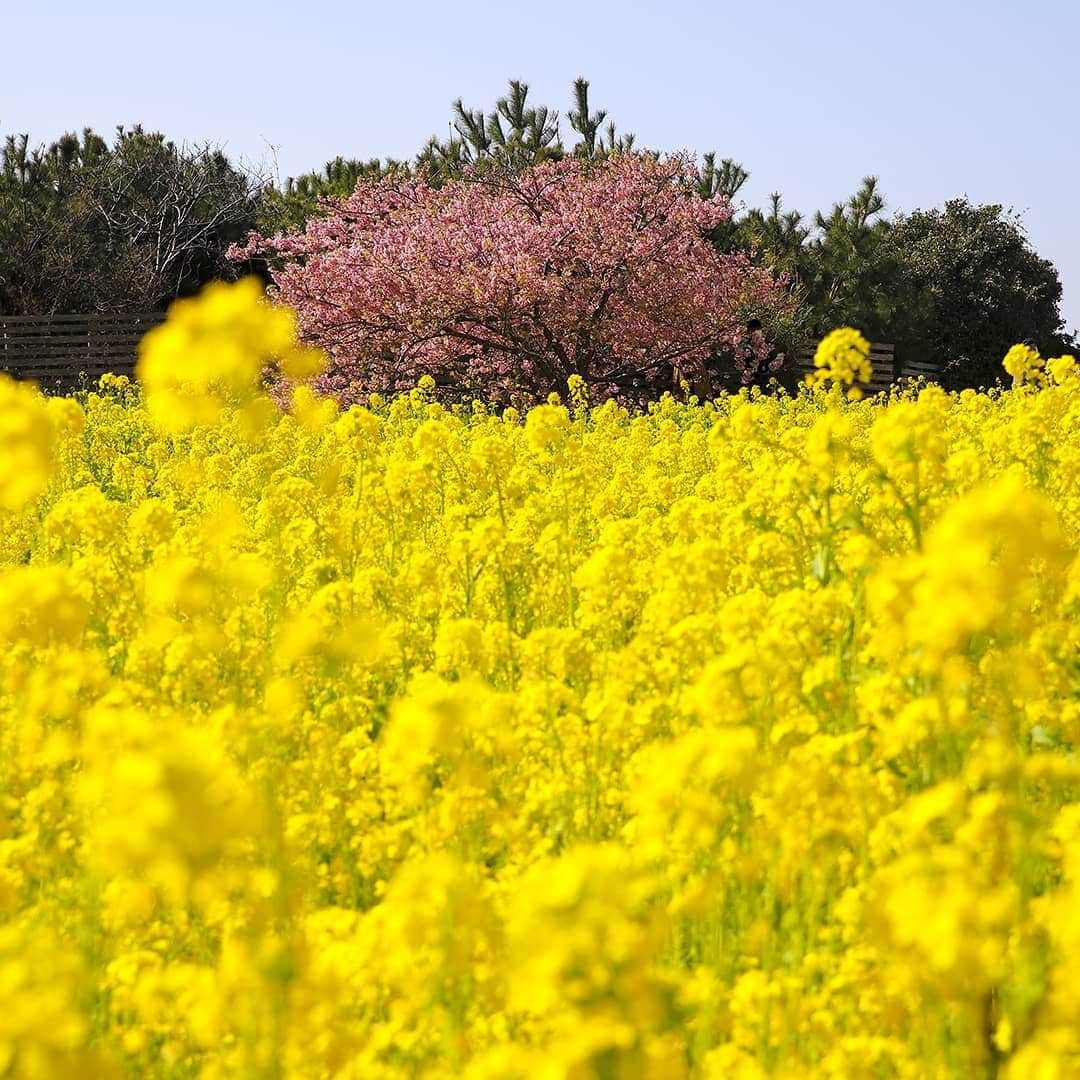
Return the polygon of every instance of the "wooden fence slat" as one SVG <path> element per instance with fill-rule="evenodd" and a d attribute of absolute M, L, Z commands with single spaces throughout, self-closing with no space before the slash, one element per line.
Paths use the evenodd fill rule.
<path fill-rule="evenodd" d="M 0 353 L 15 356 L 22 352 L 29 354 L 39 352 L 43 349 L 65 349 L 69 352 L 87 351 L 85 349 L 130 349 L 144 339 L 142 334 L 119 334 L 115 337 L 97 337 L 63 338 L 42 337 L 37 340 L 5 340 L 0 336 Z"/>
<path fill-rule="evenodd" d="M 151 328 L 138 326 L 119 326 L 107 330 L 103 329 L 92 331 L 84 327 L 80 328 L 78 332 L 49 332 L 34 334 L 5 332 L 0 328 L 0 344 L 5 342 L 12 343 L 39 344 L 45 341 L 70 342 L 92 340 L 110 340 L 118 338 L 142 337 Z"/>
<path fill-rule="evenodd" d="M 84 380 L 92 385 L 105 373 L 133 375 L 140 343 L 146 332 L 165 318 L 161 312 L 134 312 L 115 314 L 65 314 L 45 316 L 0 316 L 0 369 L 20 378 L 37 380 L 43 387 L 69 389 L 78 386 Z"/>
<path fill-rule="evenodd" d="M 58 363 L 45 362 L 26 365 L 15 373 L 22 377 L 31 371 L 45 371 L 60 374 L 94 369 L 109 370 L 121 368 L 135 370 L 135 364 L 111 359 L 103 359 L 100 358 L 77 364 L 68 362 Z"/>
<path fill-rule="evenodd" d="M 872 374 L 868 387 L 873 392 L 885 390 L 896 382 L 902 375 L 896 362 L 894 345 L 889 343 L 872 343 L 868 358 L 871 364 Z M 795 373 L 805 375 L 815 371 L 813 360 L 816 346 L 797 349 L 793 356 Z M 926 374 L 937 375 L 936 369 L 927 369 Z"/>
<path fill-rule="evenodd" d="M 25 373 L 34 370 L 54 370 L 60 372 L 67 370 L 78 370 L 88 367 L 122 367 L 126 369 L 135 370 L 135 362 L 124 357 L 95 356 L 74 360 L 68 357 L 60 358 L 47 358 L 10 367 L 6 369 L 9 374 L 15 377 L 23 377 Z"/>
<path fill-rule="evenodd" d="M 40 369 L 45 369 L 61 371 L 66 370 L 77 370 L 89 366 L 120 366 L 134 370 L 136 365 L 134 361 L 124 357 L 99 356 L 75 359 L 68 357 L 43 358 L 7 368 L 8 373 L 17 377 L 28 371 Z"/>
<path fill-rule="evenodd" d="M 113 357 L 122 358 L 130 356 L 134 362 L 137 355 L 136 343 L 130 345 L 84 346 L 79 349 L 64 348 L 53 346 L 48 348 L 29 350 L 12 350 L 6 353 L 0 348 L 0 366 L 19 367 L 34 363 L 38 359 L 69 359 L 74 362 L 91 357 Z"/>
<path fill-rule="evenodd" d="M 0 342 L 9 341 L 39 342 L 43 340 L 85 340 L 89 338 L 106 338 L 124 335 L 143 334 L 153 327 L 149 324 L 111 324 L 107 326 L 92 326 L 88 324 L 70 324 L 62 327 L 0 327 Z"/>
<path fill-rule="evenodd" d="M 85 333 L 85 323 L 56 325 L 45 324 L 10 326 L 0 323 L 0 335 L 6 338 L 30 338 L 37 339 L 42 337 L 61 336 L 78 336 Z"/>
<path fill-rule="evenodd" d="M 60 343 L 53 341 L 36 347 L 25 343 L 5 348 L 0 341 L 0 364 L 7 362 L 17 363 L 22 358 L 49 355 L 69 355 L 74 358 L 91 353 L 125 355 L 130 354 L 134 357 L 138 352 L 139 337 L 134 337 L 127 340 L 105 341 L 86 340 L 74 343 Z"/>
<path fill-rule="evenodd" d="M 51 353 L 78 356 L 93 352 L 106 352 L 129 353 L 133 356 L 137 355 L 139 338 L 134 338 L 128 341 L 103 342 L 85 341 L 76 344 L 52 342 L 46 345 L 36 346 L 21 345 L 5 349 L 0 345 L 0 357 L 5 356 L 11 359 L 22 357 L 29 357 Z"/>
<path fill-rule="evenodd" d="M 117 365 L 109 365 L 56 368 L 32 368 L 18 373 L 18 379 L 76 380 L 84 374 L 95 378 L 102 374 L 109 373 L 134 377 L 134 368 Z"/>
<path fill-rule="evenodd" d="M 102 323 L 129 323 L 144 322 L 148 324 L 155 324 L 164 320 L 164 312 L 135 312 L 131 313 L 97 314 L 85 313 L 46 315 L 0 315 L 0 329 L 7 325 L 55 325 L 75 323 L 86 324 L 93 320 Z"/>
<path fill-rule="evenodd" d="M 6 337 L 10 339 L 23 338 L 57 337 L 66 339 L 84 337 L 109 337 L 119 335 L 142 334 L 159 324 L 139 323 L 121 323 L 99 324 L 86 323 L 82 324 L 66 324 L 61 327 L 44 327 L 38 332 L 29 327 L 6 328 L 0 327 L 0 338 Z"/>

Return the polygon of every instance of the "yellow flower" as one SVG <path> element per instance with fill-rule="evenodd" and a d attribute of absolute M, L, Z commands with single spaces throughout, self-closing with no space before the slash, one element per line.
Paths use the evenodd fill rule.
<path fill-rule="evenodd" d="M 140 356 L 136 374 L 143 387 L 150 415 L 161 430 L 175 433 L 216 422 L 227 405 L 241 404 L 258 394 L 264 371 L 276 361 L 287 376 L 297 381 L 319 373 L 325 362 L 319 351 L 298 345 L 295 316 L 289 309 L 264 302 L 261 282 L 250 276 L 232 285 L 220 281 L 207 286 L 199 297 L 174 302 L 164 323 L 148 332 L 140 344 Z"/>
<path fill-rule="evenodd" d="M 1003 366 L 1006 372 L 1013 377 L 1013 386 L 1032 384 L 1041 386 L 1045 384 L 1044 361 L 1037 349 L 1023 344 L 1017 344 L 1010 348 L 1003 361 Z"/>
<path fill-rule="evenodd" d="M 853 394 L 858 394 L 858 388 L 854 386 L 855 382 L 869 383 L 872 376 L 872 368 L 868 358 L 871 346 L 865 337 L 853 328 L 842 328 L 829 332 L 818 345 L 814 357 L 815 372 L 808 376 L 808 383 L 817 384 L 830 380 L 853 388 Z"/>
<path fill-rule="evenodd" d="M 32 384 L 19 383 L 0 372 L 0 509 L 19 510 L 43 492 L 53 472 L 57 440 L 56 427 L 45 400 Z M 81 412 L 73 402 L 73 412 Z"/>
<path fill-rule="evenodd" d="M 0 1071 L 9 1076 L 37 1080 L 58 1076 L 90 1076 L 93 1061 L 84 1049 L 90 1026 L 80 1003 L 85 975 L 80 957 L 53 935 L 32 925 L 15 923 L 0 927 Z"/>
<path fill-rule="evenodd" d="M 295 380 L 316 370 L 289 317 L 244 283 L 183 303 L 146 345 L 144 391 L 113 379 L 75 403 L 0 380 L 0 923 L 0 1076 L 35 1076 L 624 1078 L 1066 1075 L 1080 1059 L 1080 765 L 1080 484 L 1080 419 L 1070 358 L 1050 360 L 1042 394 L 910 387 L 858 404 L 839 391 L 683 404 L 668 396 L 642 412 L 585 403 L 586 386 L 521 414 L 433 401 L 433 384 L 345 411 Z M 823 344 L 819 373 L 853 387 L 865 373 L 863 343 L 849 330 Z"/>
<path fill-rule="evenodd" d="M 1064 386 L 1075 386 L 1080 380 L 1080 370 L 1075 357 L 1071 355 L 1063 355 L 1057 358 L 1047 359 L 1045 367 L 1046 374 L 1055 385 Z"/>

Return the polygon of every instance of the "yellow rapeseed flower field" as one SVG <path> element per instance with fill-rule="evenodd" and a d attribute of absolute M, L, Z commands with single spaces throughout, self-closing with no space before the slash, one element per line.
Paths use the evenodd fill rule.
<path fill-rule="evenodd" d="M 835 339 L 819 365 L 837 380 L 790 397 L 745 394 L 702 405 L 663 400 L 643 415 L 587 403 L 587 386 L 524 414 L 434 404 L 430 387 L 344 411 L 300 388 L 284 413 L 259 388 L 269 361 L 308 375 L 319 359 L 296 345 L 292 322 L 244 285 L 184 305 L 144 346 L 141 389 L 113 376 L 81 403 L 51 400 L 0 377 L 0 1077 L 561 1078 L 1080 1077 L 1080 378 L 1072 359 L 1010 358 L 1016 389 L 950 395 L 930 385 L 856 401 L 843 386 L 863 377 L 858 334 Z"/>

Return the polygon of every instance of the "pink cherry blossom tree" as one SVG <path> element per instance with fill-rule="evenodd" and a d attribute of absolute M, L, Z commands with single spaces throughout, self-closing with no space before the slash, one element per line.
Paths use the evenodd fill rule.
<path fill-rule="evenodd" d="M 477 173 L 436 188 L 420 177 L 361 178 L 352 197 L 328 202 L 304 230 L 266 238 L 254 233 L 233 258 L 266 257 L 272 264 L 275 294 L 298 311 L 303 337 L 330 353 L 331 365 L 315 386 L 350 402 L 369 392 L 409 388 L 425 373 L 441 385 L 470 389 L 498 399 L 515 392 L 533 400 L 566 388 L 568 376 L 578 374 L 589 384 L 594 401 L 611 396 L 637 399 L 669 389 L 674 368 L 689 380 L 702 373 L 709 358 L 740 343 L 746 318 L 788 304 L 784 283 L 740 254 L 719 254 L 707 233 L 733 214 L 725 195 L 703 198 L 694 190 L 699 176 L 691 157 L 622 153 L 597 162 L 567 157 L 519 172 Z"/>

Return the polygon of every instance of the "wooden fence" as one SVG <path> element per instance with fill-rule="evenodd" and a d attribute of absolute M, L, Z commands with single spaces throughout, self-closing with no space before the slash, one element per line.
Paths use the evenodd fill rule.
<path fill-rule="evenodd" d="M 67 314 L 47 316 L 0 316 L 0 369 L 20 379 L 33 379 L 47 391 L 69 391 L 83 385 L 94 385 L 101 375 L 109 372 L 130 375 L 134 372 L 138 343 L 147 330 L 163 321 L 165 313 L 143 312 L 112 315 Z"/>
<path fill-rule="evenodd" d="M 927 360 L 907 360 L 897 363 L 894 345 L 873 343 L 869 357 L 872 367 L 872 379 L 866 390 L 871 394 L 886 390 L 894 383 L 909 378 L 924 378 L 928 381 L 940 381 L 941 371 L 937 364 Z M 795 368 L 799 380 L 814 369 L 813 359 L 815 347 L 809 346 L 797 351 L 794 356 Z"/>
<path fill-rule="evenodd" d="M 866 387 L 866 391 L 871 394 L 887 389 L 896 380 L 894 346 L 890 344 L 875 344 L 871 346 L 869 359 L 872 367 L 872 376 L 870 384 Z M 799 381 L 815 369 L 813 359 L 816 346 L 809 346 L 797 351 L 794 356 L 794 365 Z"/>
<path fill-rule="evenodd" d="M 144 312 L 113 315 L 0 316 L 0 370 L 19 378 L 36 380 L 46 391 L 64 392 L 84 386 L 93 386 L 103 373 L 133 375 L 138 344 L 144 333 L 165 319 L 164 312 Z M 907 362 L 898 370 L 892 344 L 873 344 L 870 356 L 874 375 L 867 391 L 874 393 L 886 389 L 900 378 L 923 376 L 932 381 L 941 374 L 928 362 Z M 794 353 L 794 370 L 780 373 L 783 382 L 796 382 L 813 369 L 814 346 L 809 346 Z"/>

